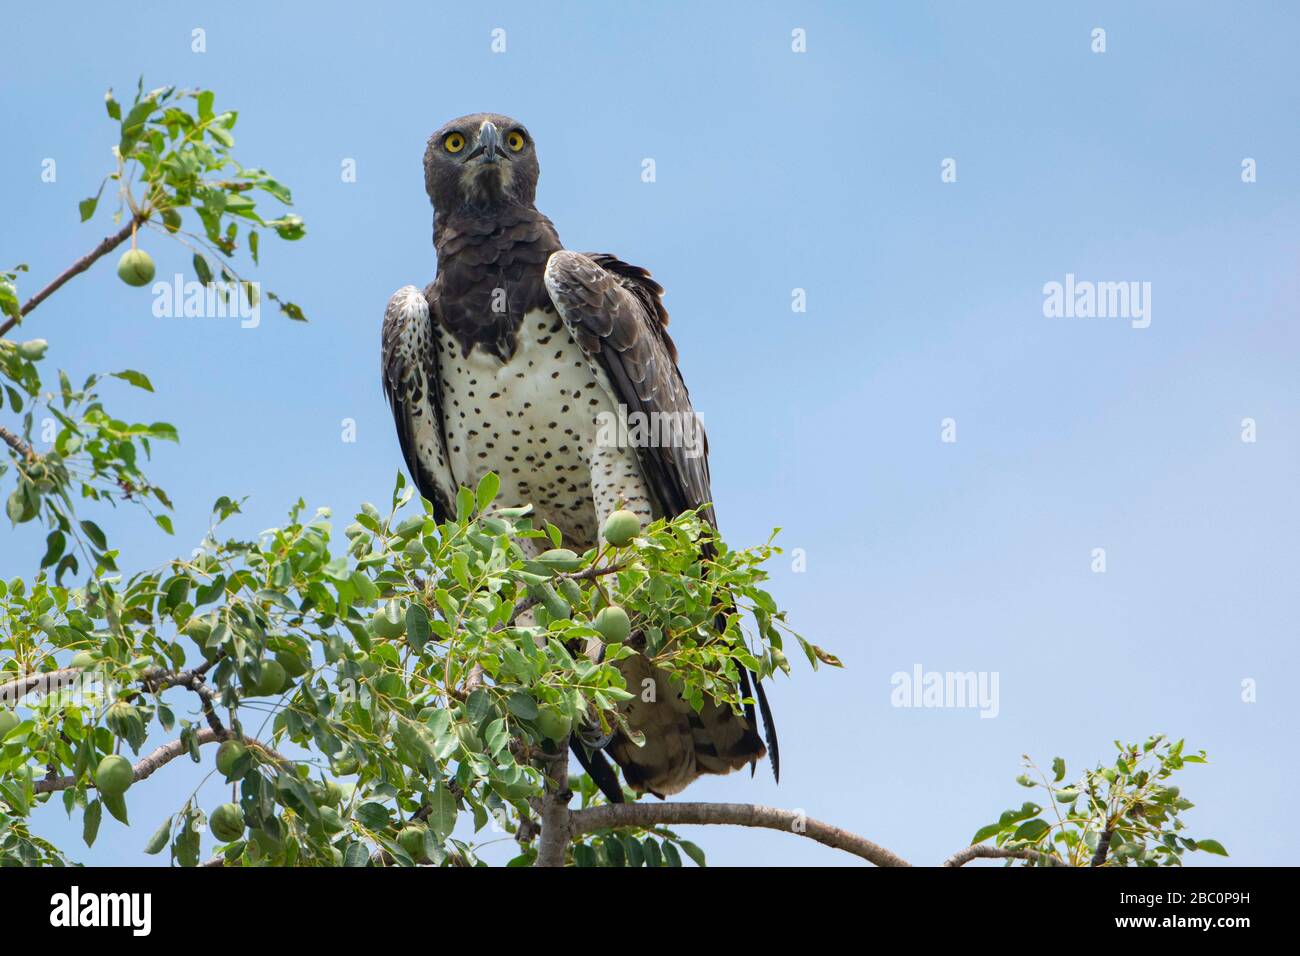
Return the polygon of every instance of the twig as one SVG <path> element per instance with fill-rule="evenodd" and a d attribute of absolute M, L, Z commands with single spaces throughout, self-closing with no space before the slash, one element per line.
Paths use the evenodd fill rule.
<path fill-rule="evenodd" d="M 941 866 L 946 867 L 960 867 L 974 859 L 980 858 L 997 859 L 1013 858 L 1017 859 L 1032 860 L 1050 866 L 1065 866 L 1057 857 L 1029 848 L 1009 849 L 991 846 L 986 844 L 976 844 L 967 847 L 948 858 Z"/>
<path fill-rule="evenodd" d="M 76 261 L 44 288 L 37 293 L 22 306 L 19 316 L 24 317 L 60 287 L 80 273 L 85 271 L 99 259 L 130 238 L 132 232 L 138 224 L 144 222 L 147 217 L 137 214 L 116 233 L 103 239 L 92 251 Z M 0 336 L 6 335 L 20 320 L 14 317 L 0 325 Z"/>
<path fill-rule="evenodd" d="M 21 458 L 29 462 L 37 460 L 38 456 L 32 447 L 22 438 L 5 427 L 0 426 L 0 439 L 10 446 Z"/>
<path fill-rule="evenodd" d="M 670 802 L 658 804 L 640 803 L 610 804 L 578 810 L 568 814 L 569 835 L 574 836 L 603 828 L 627 826 L 649 827 L 663 825 L 725 824 L 778 830 L 809 838 L 830 847 L 856 855 L 880 867 L 911 867 L 909 863 L 889 850 L 862 837 L 832 825 L 809 818 L 798 812 L 751 804 L 679 803 Z M 543 849 L 546 845 L 548 821 L 543 819 Z M 544 865 L 540 851 L 537 865 Z"/>

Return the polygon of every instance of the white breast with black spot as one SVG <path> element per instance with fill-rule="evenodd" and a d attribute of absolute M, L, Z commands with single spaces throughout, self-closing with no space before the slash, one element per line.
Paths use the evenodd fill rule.
<path fill-rule="evenodd" d="M 590 364 L 557 315 L 539 310 L 526 313 L 517 332 L 515 351 L 507 363 L 477 347 L 465 357 L 460 346 L 445 330 L 440 330 L 439 365 L 448 460 L 457 483 L 473 488 L 484 474 L 493 470 L 501 477 L 500 504 L 510 506 L 531 502 L 540 518 L 556 525 L 563 533 L 566 545 L 580 551 L 596 543 L 601 522 L 620 502 L 647 518 L 651 517 L 650 498 L 633 448 L 615 446 L 603 439 L 611 433 L 607 423 L 617 420 L 618 411 L 603 371 Z"/>

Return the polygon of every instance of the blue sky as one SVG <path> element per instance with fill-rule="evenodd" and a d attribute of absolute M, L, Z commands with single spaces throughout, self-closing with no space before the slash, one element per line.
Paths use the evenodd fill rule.
<path fill-rule="evenodd" d="M 431 216 L 419 167 L 426 136 L 449 118 L 481 109 L 516 116 L 537 138 L 542 170 L 538 201 L 571 249 L 613 251 L 663 282 L 686 377 L 710 433 L 715 499 L 729 541 L 756 544 L 778 525 L 785 547 L 804 549 L 807 570 L 778 565 L 773 588 L 798 630 L 843 657 L 845 670 L 812 673 L 801 662 L 771 689 L 783 743 L 783 782 L 737 776 L 698 783 L 690 797 L 791 806 L 868 836 L 920 864 L 939 861 L 1026 793 L 1014 783 L 1022 752 L 1079 766 L 1113 755 L 1111 740 L 1167 731 L 1211 752 L 1212 764 L 1184 771 L 1189 833 L 1221 839 L 1237 864 L 1291 863 L 1299 846 L 1288 797 L 1294 790 L 1300 444 L 1297 311 L 1300 250 L 1300 83 L 1293 60 L 1300 12 L 1288 4 L 841 4 L 226 4 L 211 8 L 137 2 L 128 20 L 114 7 L 20 4 L 5 13 L 10 50 L 0 63 L 2 261 L 31 263 L 30 292 L 110 231 L 106 213 L 80 226 L 75 208 L 112 164 L 103 89 L 172 83 L 215 88 L 219 107 L 240 109 L 236 153 L 291 185 L 310 235 L 300 244 L 264 243 L 260 280 L 302 304 L 312 323 L 154 319 L 147 294 L 123 286 L 103 263 L 34 313 L 26 333 L 50 339 L 50 363 L 75 371 L 137 367 L 151 375 L 158 395 L 112 394 L 118 414 L 177 423 L 183 444 L 161 450 L 150 472 L 177 500 L 175 540 L 122 514 L 101 516 L 127 567 L 148 567 L 197 544 L 217 495 L 250 495 L 241 533 L 276 524 L 297 496 L 346 516 L 361 500 L 384 500 L 401 460 L 377 377 L 379 324 L 388 294 L 432 278 Z M 38 820 L 85 862 L 149 862 L 139 847 L 195 783 L 177 764 L 137 787 L 131 832 L 109 821 L 88 853 L 55 802 Z M 1086 280 L 1151 282 L 1151 323 L 1043 317 L 1043 285 L 1070 274 Z M 998 673 L 1000 713 L 891 707 L 891 674 L 923 668 Z M 714 828 L 694 834 L 717 864 L 839 864 L 833 851 L 782 834 Z M 41 545 L 30 528 L 0 532 L 0 575 L 30 574 Z M 187 254 L 154 239 L 160 274 L 186 269 Z M 207 53 L 190 52 L 193 28 L 206 29 Z M 357 442 L 340 441 L 342 419 L 356 419 Z M 491 30 L 506 30 L 506 53 L 491 53 Z M 940 182 L 943 159 L 956 159 L 957 182 Z M 57 182 L 40 181 L 43 159 L 57 160 Z M 791 52 L 792 29 L 806 30 L 807 52 Z M 1106 53 L 1091 52 L 1093 28 L 1106 29 Z M 1245 157 L 1257 161 L 1258 182 L 1241 182 Z M 343 159 L 356 160 L 357 182 L 340 181 Z M 1093 548 L 1106 549 L 1106 573 L 1091 571 Z M 792 289 L 806 290 L 807 312 L 791 311 Z M 1244 417 L 1256 420 L 1257 442 L 1240 440 Z M 940 441 L 943 419 L 955 419 L 957 441 Z M 656 182 L 641 181 L 642 159 L 655 159 Z M 1257 681 L 1257 702 L 1242 702 L 1244 680 Z"/>

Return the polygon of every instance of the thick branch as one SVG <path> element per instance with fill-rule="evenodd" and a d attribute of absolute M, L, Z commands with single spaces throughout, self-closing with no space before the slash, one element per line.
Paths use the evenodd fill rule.
<path fill-rule="evenodd" d="M 976 844 L 967 847 L 948 858 L 941 866 L 946 867 L 960 867 L 974 859 L 980 858 L 989 859 L 1005 859 L 1009 858 L 1031 860 L 1050 866 L 1061 866 L 1065 865 L 1056 857 L 1030 848 L 1008 849 L 982 844 Z"/>
<path fill-rule="evenodd" d="M 572 794 L 568 787 L 568 746 L 557 748 L 558 753 L 545 761 L 542 768 L 548 778 L 540 812 L 542 828 L 535 867 L 563 867 L 566 851 L 573 835 L 579 831 L 573 829 L 573 822 L 578 815 L 570 812 L 567 806 Z"/>
<path fill-rule="evenodd" d="M 164 765 L 189 752 L 188 741 L 178 738 L 150 753 L 134 764 L 133 782 L 138 782 L 147 778 Z M 33 788 L 36 793 L 50 793 L 68 789 L 77 785 L 79 779 L 73 775 L 47 778 L 35 782 Z M 254 738 L 243 737 L 244 743 L 259 750 L 278 763 L 287 764 L 289 760 Z M 211 729 L 204 729 L 197 734 L 197 742 L 199 746 L 228 739 L 232 733 L 219 734 Z"/>
<path fill-rule="evenodd" d="M 77 260 L 67 269 L 25 303 L 21 309 L 21 316 L 25 317 L 38 305 L 72 278 L 85 271 L 99 259 L 130 238 L 134 228 L 145 221 L 145 216 L 135 215 L 116 233 L 103 239 L 91 252 Z M 18 322 L 18 318 L 11 318 L 0 325 L 0 337 L 9 332 Z"/>
<path fill-rule="evenodd" d="M 570 812 L 568 823 L 572 836 L 608 827 L 634 826 L 647 827 L 662 825 L 726 824 L 778 830 L 809 838 L 823 844 L 858 856 L 880 867 L 910 867 L 909 863 L 889 850 L 853 833 L 793 811 L 747 804 L 679 803 L 627 803 L 604 805 Z M 547 821 L 543 820 L 543 841 L 546 841 Z"/>
<path fill-rule="evenodd" d="M 1113 833 L 1111 827 L 1107 827 L 1101 832 L 1095 852 L 1090 862 L 1091 867 L 1097 867 L 1102 866 L 1105 862 L 1108 854 Z"/>

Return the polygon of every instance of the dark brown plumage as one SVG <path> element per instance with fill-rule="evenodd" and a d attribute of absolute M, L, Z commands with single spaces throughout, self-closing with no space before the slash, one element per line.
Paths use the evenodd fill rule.
<path fill-rule="evenodd" d="M 501 501 L 508 505 L 531 503 L 541 518 L 554 522 L 577 551 L 596 545 L 602 518 L 621 503 L 651 520 L 711 503 L 706 440 L 699 429 L 698 444 L 668 440 L 612 449 L 598 439 L 596 426 L 603 414 L 652 415 L 698 428 L 668 329 L 661 288 L 646 271 L 609 255 L 565 251 L 551 222 L 533 206 L 539 169 L 533 138 L 518 122 L 498 114 L 477 114 L 449 122 L 431 136 L 425 156 L 425 187 L 435 211 L 436 278 L 423 292 L 407 286 L 392 297 L 384 321 L 382 367 L 402 451 L 413 479 L 441 521 L 452 515 L 455 492 L 491 469 L 502 477 Z M 662 795 L 677 792 L 702 773 L 727 773 L 769 754 L 778 769 L 776 739 L 762 686 L 753 684 L 769 737 L 764 748 L 752 704 L 742 716 L 710 703 L 696 714 L 642 656 L 619 663 L 630 686 L 646 678 L 665 688 L 656 702 L 634 700 L 624 710 L 631 725 L 646 736 L 641 748 L 619 732 L 606 746 L 634 790 Z M 574 752 L 612 801 L 622 797 L 604 755 L 574 742 Z M 747 673 L 740 690 L 751 696 Z"/>

